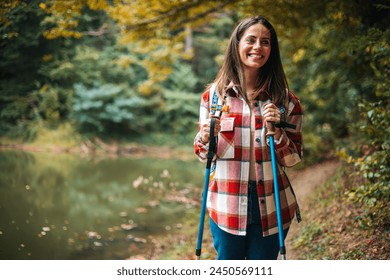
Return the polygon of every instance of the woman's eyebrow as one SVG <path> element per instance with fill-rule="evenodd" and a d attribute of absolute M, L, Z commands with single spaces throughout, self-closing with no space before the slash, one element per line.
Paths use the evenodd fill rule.
<path fill-rule="evenodd" d="M 255 35 L 249 34 L 244 38 L 253 38 L 257 39 L 258 37 Z M 270 39 L 270 36 L 268 35 L 263 35 L 265 36 L 261 36 L 260 39 Z"/>

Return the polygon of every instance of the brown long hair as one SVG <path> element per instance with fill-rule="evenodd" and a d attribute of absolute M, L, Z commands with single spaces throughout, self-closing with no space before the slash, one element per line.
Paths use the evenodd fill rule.
<path fill-rule="evenodd" d="M 238 50 L 240 40 L 247 29 L 253 25 L 258 24 L 262 24 L 270 31 L 271 37 L 271 52 L 267 62 L 264 66 L 260 68 L 256 86 L 256 89 L 259 94 L 263 93 L 268 94 L 274 104 L 279 105 L 285 105 L 287 100 L 288 84 L 281 60 L 277 36 L 276 32 L 271 23 L 265 18 L 261 16 L 256 16 L 244 19 L 237 25 L 232 34 L 229 41 L 228 47 L 225 54 L 224 61 L 214 81 L 217 86 L 217 92 L 222 95 L 226 91 L 226 87 L 232 82 L 240 95 L 246 99 L 245 77 Z"/>

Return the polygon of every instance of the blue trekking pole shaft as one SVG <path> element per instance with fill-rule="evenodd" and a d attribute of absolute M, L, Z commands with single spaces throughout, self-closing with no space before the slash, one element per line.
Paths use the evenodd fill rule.
<path fill-rule="evenodd" d="M 271 123 L 267 123 L 268 132 L 267 134 L 269 138 L 270 150 L 273 176 L 274 186 L 274 194 L 276 211 L 278 228 L 278 233 L 280 249 L 280 253 L 282 260 L 286 260 L 286 250 L 284 242 L 283 229 L 282 213 L 281 211 L 279 191 L 278 180 L 277 164 L 275 151 L 274 138 L 274 133 L 275 135 L 273 124 Z"/>
<path fill-rule="evenodd" d="M 200 259 L 202 243 L 204 228 L 204 224 L 206 208 L 207 198 L 208 192 L 208 188 L 210 177 L 210 172 L 212 160 L 214 156 L 215 144 L 214 130 L 215 126 L 215 118 L 211 118 L 210 123 L 210 127 L 209 150 L 207 156 L 206 170 L 205 172 L 204 185 L 203 189 L 202 202 L 198 232 L 198 236 L 196 250 L 196 256 L 198 261 Z"/>

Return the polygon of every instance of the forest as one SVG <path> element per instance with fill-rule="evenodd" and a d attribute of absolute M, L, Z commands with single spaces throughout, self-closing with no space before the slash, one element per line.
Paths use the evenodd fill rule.
<path fill-rule="evenodd" d="M 171 1 L 165 0 L 132 1 L 120 0 L 70 0 L 66 1 L 46 0 L 8 0 L 0 2 L 0 145 L 7 148 L 19 145 L 44 146 L 49 143 L 71 149 L 86 143 L 99 149 L 104 143 L 135 144 L 150 146 L 191 147 L 197 129 L 200 95 L 208 84 L 212 82 L 221 64 L 230 34 L 240 19 L 257 14 L 264 15 L 273 23 L 278 34 L 282 59 L 289 85 L 299 98 L 304 109 L 304 166 L 309 166 L 333 158 L 343 162 L 342 201 L 356 208 L 354 226 L 377 236 L 382 249 L 389 258 L 390 161 L 389 157 L 390 135 L 390 86 L 389 81 L 390 43 L 390 4 L 389 0 L 367 1 L 363 0 L 327 1 L 308 0 L 218 1 L 196 0 Z M 351 258 L 362 257 L 353 254 Z"/>

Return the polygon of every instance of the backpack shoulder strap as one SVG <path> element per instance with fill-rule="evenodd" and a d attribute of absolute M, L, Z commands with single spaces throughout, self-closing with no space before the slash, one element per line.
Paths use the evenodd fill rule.
<path fill-rule="evenodd" d="M 210 111 L 213 115 L 214 114 L 218 111 L 221 111 L 222 109 L 222 104 L 219 99 L 218 95 L 216 91 L 216 84 L 213 84 L 210 89 L 210 101 L 211 99 Z"/>

